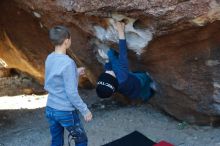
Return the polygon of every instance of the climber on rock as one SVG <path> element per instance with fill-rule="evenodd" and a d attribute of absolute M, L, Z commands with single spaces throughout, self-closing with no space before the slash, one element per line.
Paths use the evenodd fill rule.
<path fill-rule="evenodd" d="M 108 56 L 108 61 L 105 65 L 105 70 L 99 77 L 97 83 L 96 91 L 98 96 L 101 98 L 106 98 L 110 97 L 116 92 L 120 93 L 125 96 L 130 98 L 131 99 L 140 99 L 144 101 L 147 101 L 153 96 L 154 92 L 150 85 L 152 82 L 152 80 L 146 72 L 133 72 L 129 71 L 129 65 L 127 55 L 127 51 L 125 35 L 125 23 L 121 22 L 116 22 L 117 32 L 118 30 L 119 42 L 119 53 L 118 53 L 112 49 L 109 50 L 107 54 Z"/>

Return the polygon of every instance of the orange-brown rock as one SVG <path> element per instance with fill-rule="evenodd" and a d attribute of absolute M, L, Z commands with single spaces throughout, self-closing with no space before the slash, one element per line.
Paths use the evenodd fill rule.
<path fill-rule="evenodd" d="M 158 95 L 151 100 L 150 102 L 178 119 L 200 124 L 212 124 L 219 123 L 220 119 L 220 31 L 220 2 L 217 0 L 157 0 L 151 1 L 129 0 L 105 0 L 101 1 L 97 0 L 17 0 L 2 0 L 0 3 L 1 14 L 0 15 L 0 58 L 7 68 L 15 68 L 30 75 L 41 83 L 43 83 L 44 62 L 46 57 L 53 49 L 49 42 L 47 35 L 48 29 L 55 25 L 62 24 L 70 28 L 72 35 L 72 46 L 68 53 L 71 57 L 75 59 L 78 65 L 87 67 L 87 79 L 82 81 L 89 81 L 94 84 L 99 73 L 102 72 L 102 64 L 106 58 L 106 51 L 111 47 L 117 48 L 117 34 L 115 30 L 114 20 L 124 20 L 127 24 L 125 29 L 129 53 L 129 59 L 132 70 L 145 70 L 149 72 L 158 85 Z"/>

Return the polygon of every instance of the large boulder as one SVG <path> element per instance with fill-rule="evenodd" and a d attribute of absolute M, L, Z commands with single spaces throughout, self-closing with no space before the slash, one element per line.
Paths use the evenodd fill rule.
<path fill-rule="evenodd" d="M 106 56 L 106 52 L 110 47 L 114 47 L 117 51 L 117 36 L 114 21 L 123 20 L 126 22 L 126 33 L 127 43 L 129 50 L 129 59 L 132 70 L 143 70 L 148 71 L 158 85 L 158 95 L 151 100 L 151 103 L 178 119 L 199 124 L 217 124 L 220 120 L 220 18 L 220 2 L 217 0 L 160 0 L 150 1 L 128 0 L 121 1 L 117 0 L 54 0 L 50 1 L 46 0 L 1 0 L 0 5 L 1 12 L 0 17 L 0 58 L 7 68 L 15 68 L 30 75 L 40 83 L 43 83 L 44 62 L 46 57 L 53 49 L 49 42 L 47 35 L 48 29 L 55 25 L 62 24 L 70 28 L 72 35 L 72 46 L 68 53 L 71 57 L 75 59 L 78 65 L 87 67 L 88 80 L 94 85 L 97 78 L 97 76 L 102 70 L 102 65 Z"/>

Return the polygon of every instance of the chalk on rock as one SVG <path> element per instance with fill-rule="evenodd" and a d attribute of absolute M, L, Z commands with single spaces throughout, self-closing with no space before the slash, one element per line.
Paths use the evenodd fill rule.
<path fill-rule="evenodd" d="M 41 15 L 37 12 L 33 11 L 34 16 L 38 18 L 41 18 Z"/>

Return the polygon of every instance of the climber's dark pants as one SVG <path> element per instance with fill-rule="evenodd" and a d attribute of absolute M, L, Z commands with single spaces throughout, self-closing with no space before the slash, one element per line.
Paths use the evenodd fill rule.
<path fill-rule="evenodd" d="M 130 73 L 132 74 L 137 78 L 138 78 L 141 84 L 141 92 L 138 98 L 139 98 L 144 101 L 147 101 L 153 96 L 154 92 L 152 88 L 150 86 L 150 82 L 151 84 L 152 80 L 149 75 L 146 74 L 146 72 L 137 71 L 135 72 Z"/>
<path fill-rule="evenodd" d="M 46 107 L 46 116 L 48 120 L 50 127 L 50 131 L 52 138 L 51 146 L 63 146 L 64 144 L 64 128 L 66 128 L 69 133 L 68 141 L 70 146 L 70 144 L 72 138 L 75 142 L 75 146 L 87 146 L 88 139 L 87 138 L 86 134 L 82 125 L 79 118 L 77 111 L 62 111 L 58 110 L 48 107 Z"/>

